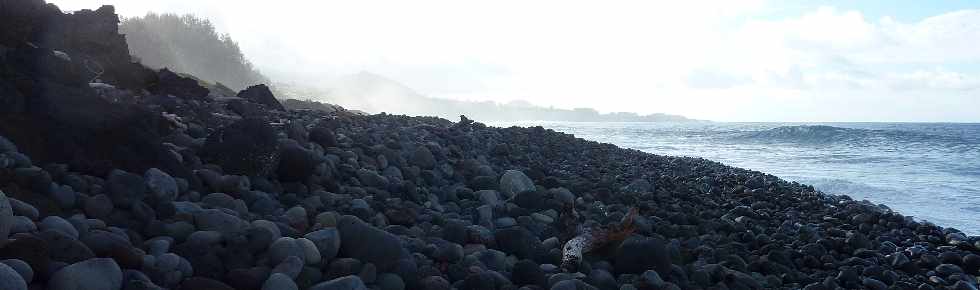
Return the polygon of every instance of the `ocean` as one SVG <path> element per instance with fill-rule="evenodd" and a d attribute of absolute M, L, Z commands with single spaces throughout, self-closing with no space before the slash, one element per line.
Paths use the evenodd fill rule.
<path fill-rule="evenodd" d="M 587 139 L 661 155 L 701 157 L 733 166 L 769 173 L 784 179 L 809 184 L 826 193 L 848 195 L 857 200 L 866 199 L 922 221 L 929 221 L 944 227 L 953 227 L 971 235 L 980 235 L 980 124 L 944 123 L 732 123 L 710 122 L 645 123 L 555 122 L 511 122 L 488 124 L 495 126 L 540 126 Z"/>

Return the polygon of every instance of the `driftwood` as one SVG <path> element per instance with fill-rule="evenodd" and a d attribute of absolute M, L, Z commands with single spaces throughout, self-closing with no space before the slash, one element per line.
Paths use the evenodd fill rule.
<path fill-rule="evenodd" d="M 569 272 L 575 271 L 578 267 L 583 258 L 583 255 L 611 244 L 624 240 L 632 234 L 635 229 L 633 221 L 638 212 L 636 208 L 632 208 L 627 216 L 625 216 L 619 225 L 615 225 L 608 227 L 599 227 L 584 229 L 582 233 L 570 239 L 564 243 L 561 267 L 564 271 Z M 577 215 L 572 208 L 572 215 Z"/>

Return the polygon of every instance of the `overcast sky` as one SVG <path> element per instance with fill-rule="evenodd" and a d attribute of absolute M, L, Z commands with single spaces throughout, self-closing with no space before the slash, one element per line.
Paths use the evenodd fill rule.
<path fill-rule="evenodd" d="M 392 78 L 428 96 L 470 100 L 527 101 L 533 104 L 566 108 L 591 107 L 602 111 L 661 112 L 719 121 L 980 121 L 980 2 L 972 1 L 513 1 L 380 1 L 124 0 L 48 0 L 67 10 L 97 7 L 102 4 L 115 4 L 121 16 L 140 16 L 149 11 L 199 14 L 212 20 L 219 29 L 238 41 L 247 57 L 273 79 L 324 82 L 363 70 Z"/>

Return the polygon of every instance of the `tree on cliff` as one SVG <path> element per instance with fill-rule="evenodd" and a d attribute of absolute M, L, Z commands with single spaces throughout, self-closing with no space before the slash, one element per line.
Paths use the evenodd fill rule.
<path fill-rule="evenodd" d="M 252 85 L 269 82 L 243 55 L 237 43 L 231 39 L 229 35 L 217 33 L 213 24 L 208 20 L 192 15 L 160 14 L 150 13 L 143 17 L 124 19 L 120 25 L 120 31 L 125 35 L 132 55 L 137 57 L 145 65 L 155 68 L 168 68 L 173 71 L 190 74 L 208 81 L 219 82 L 235 90 L 240 90 Z"/>

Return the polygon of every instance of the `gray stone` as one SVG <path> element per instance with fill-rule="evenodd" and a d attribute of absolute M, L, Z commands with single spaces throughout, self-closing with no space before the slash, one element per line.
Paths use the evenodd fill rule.
<path fill-rule="evenodd" d="M 271 273 L 279 273 L 283 274 L 287 276 L 291 279 L 296 279 L 302 271 L 303 267 L 303 260 L 296 256 L 288 256 L 274 268 L 273 268 Z"/>
<path fill-rule="evenodd" d="M 146 184 L 142 176 L 130 173 L 120 170 L 113 170 L 107 178 L 106 183 L 108 193 L 114 204 L 122 208 L 128 208 L 133 203 L 137 201 L 141 201 L 145 195 L 146 191 Z"/>
<path fill-rule="evenodd" d="M 0 264 L 4 264 L 8 266 L 17 272 L 22 278 L 26 283 L 30 283 L 33 279 L 34 275 L 34 272 L 30 265 L 24 261 L 17 259 L 7 259 L 5 260 L 0 260 Z M 1 289 L 5 288 L 0 288 Z"/>
<path fill-rule="evenodd" d="M 12 198 L 7 198 L 8 202 L 9 202 L 12 209 L 14 215 L 24 216 L 29 218 L 32 220 L 37 220 L 39 217 L 39 211 L 33 206 L 25 202 Z"/>
<path fill-rule="evenodd" d="M 638 178 L 640 179 L 636 179 L 622 189 L 623 192 L 628 193 L 636 194 L 649 193 L 654 191 L 654 185 L 646 179 L 642 178 Z"/>
<path fill-rule="evenodd" d="M 404 290 L 406 286 L 403 280 L 397 275 L 390 273 L 384 273 L 379 275 L 377 279 L 377 284 L 381 290 Z"/>
<path fill-rule="evenodd" d="M 201 199 L 201 203 L 212 208 L 218 208 L 235 209 L 235 198 L 232 197 L 224 193 L 212 193 L 207 195 L 206 195 Z"/>
<path fill-rule="evenodd" d="M 357 275 L 361 278 L 364 283 L 368 284 L 372 284 L 376 281 L 377 277 L 377 267 L 371 263 L 366 263 L 361 269 Z"/>
<path fill-rule="evenodd" d="M 274 223 L 270 221 L 266 220 L 256 220 L 251 223 L 253 227 L 257 227 L 266 229 L 273 234 L 273 241 L 278 239 L 282 236 L 281 231 L 278 226 Z"/>
<path fill-rule="evenodd" d="M 646 270 L 640 277 L 639 282 L 640 286 L 648 287 L 654 289 L 660 289 L 664 286 L 665 282 L 656 271 L 652 270 Z"/>
<path fill-rule="evenodd" d="M 15 144 L 11 141 L 2 136 L 0 136 L 0 153 L 4 153 L 17 152 L 18 150 Z"/>
<path fill-rule="evenodd" d="M 436 161 L 434 156 L 430 150 L 425 146 L 418 146 L 414 152 L 410 160 L 411 164 L 419 167 L 423 169 L 432 169 L 436 166 Z"/>
<path fill-rule="evenodd" d="M 294 227 L 300 228 L 304 228 L 308 226 L 307 210 L 300 206 L 296 206 L 291 208 L 284 213 L 284 216 L 289 224 Z"/>
<path fill-rule="evenodd" d="M 481 190 L 474 193 L 479 199 L 483 204 L 488 205 L 492 207 L 495 207 L 501 204 L 501 201 L 498 192 L 494 190 Z"/>
<path fill-rule="evenodd" d="M 51 198 L 58 204 L 58 206 L 64 209 L 69 209 L 74 208 L 77 202 L 78 198 L 78 194 L 70 187 L 66 185 L 59 186 L 53 183 L 52 183 L 49 190 Z"/>
<path fill-rule="evenodd" d="M 168 272 L 172 271 L 177 270 L 178 266 L 179 266 L 181 257 L 175 254 L 171 253 L 167 253 L 157 257 L 155 265 L 156 269 L 157 269 L 163 272 Z"/>
<path fill-rule="evenodd" d="M 149 192 L 156 202 L 169 202 L 175 200 L 178 194 L 179 188 L 175 179 L 165 172 L 156 168 L 150 168 L 145 172 L 144 177 Z"/>
<path fill-rule="evenodd" d="M 309 233 L 303 237 L 313 242 L 322 257 L 322 260 L 327 261 L 331 260 L 336 257 L 341 245 L 341 239 L 339 231 L 335 228 L 327 228 Z"/>
<path fill-rule="evenodd" d="M 42 220 L 39 226 L 41 231 L 48 230 L 56 230 L 61 232 L 75 239 L 79 239 L 79 233 L 77 229 L 70 223 L 64 219 L 60 217 L 56 216 L 48 216 Z"/>
<path fill-rule="evenodd" d="M 122 272 L 120 268 L 113 259 L 106 258 L 94 258 L 63 267 L 52 275 L 48 284 L 48 289 L 55 290 L 117 290 L 121 289 L 122 283 Z"/>
<path fill-rule="evenodd" d="M 217 231 L 225 234 L 242 232 L 249 224 L 234 215 L 229 214 L 217 209 L 206 209 L 196 212 L 194 215 L 194 220 L 198 229 L 207 231 L 210 230 Z"/>
<path fill-rule="evenodd" d="M 303 255 L 302 257 L 306 264 L 311 265 L 319 264 L 321 261 L 321 255 L 316 245 L 310 240 L 306 238 L 299 238 L 294 241 L 300 246 L 302 251 Z"/>
<path fill-rule="evenodd" d="M 357 171 L 358 180 L 365 186 L 379 188 L 383 189 L 388 187 L 388 180 L 384 177 L 380 175 L 377 171 L 363 168 Z"/>
<path fill-rule="evenodd" d="M 293 280 L 293 279 L 281 273 L 272 273 L 262 286 L 261 290 L 298 290 L 298 286 Z"/>
<path fill-rule="evenodd" d="M 3 263 L 0 263 L 0 289 L 9 290 L 27 290 L 27 284 L 23 278 L 21 274 L 11 267 Z"/>
<path fill-rule="evenodd" d="M 563 204 L 569 204 L 573 203 L 575 199 L 575 195 L 572 192 L 565 188 L 558 188 L 551 191 L 555 194 L 555 199 L 562 203 Z"/>
<path fill-rule="evenodd" d="M 309 288 L 309 290 L 366 290 L 368 289 L 359 277 L 355 276 L 345 276 L 317 284 Z"/>
<path fill-rule="evenodd" d="M 9 235 L 14 223 L 13 211 L 8 199 L 4 193 L 0 190 L 0 242 L 5 241 Z"/>
<path fill-rule="evenodd" d="M 217 231 L 196 231 L 189 234 L 186 239 L 186 242 L 192 245 L 197 246 L 209 246 L 217 243 L 222 241 L 222 233 Z"/>
<path fill-rule="evenodd" d="M 21 216 L 14 216 L 13 219 L 10 230 L 10 234 L 25 233 L 37 231 L 37 227 L 35 223 L 27 217 Z"/>
<path fill-rule="evenodd" d="M 299 258 L 304 256 L 303 250 L 299 244 L 297 243 L 295 239 L 288 237 L 281 237 L 275 241 L 269 246 L 268 253 L 268 261 L 270 266 L 278 265 L 291 256 Z"/>
<path fill-rule="evenodd" d="M 373 263 L 383 269 L 386 269 L 385 265 L 391 265 L 401 259 L 411 257 L 407 250 L 402 246 L 400 238 L 392 234 L 367 224 L 355 216 L 346 215 L 340 218 L 338 229 L 342 240 L 340 251 L 343 256 L 355 258 L 368 263 Z"/>
<path fill-rule="evenodd" d="M 112 201 L 108 196 L 103 194 L 100 194 L 93 197 L 85 199 L 83 205 L 83 209 L 87 216 L 95 218 L 104 218 L 110 215 L 114 208 Z"/>
<path fill-rule="evenodd" d="M 499 190 L 508 198 L 512 197 L 519 193 L 531 191 L 535 191 L 536 189 L 535 185 L 531 179 L 526 176 L 523 172 L 516 170 L 506 170 L 502 176 L 499 183 Z"/>

